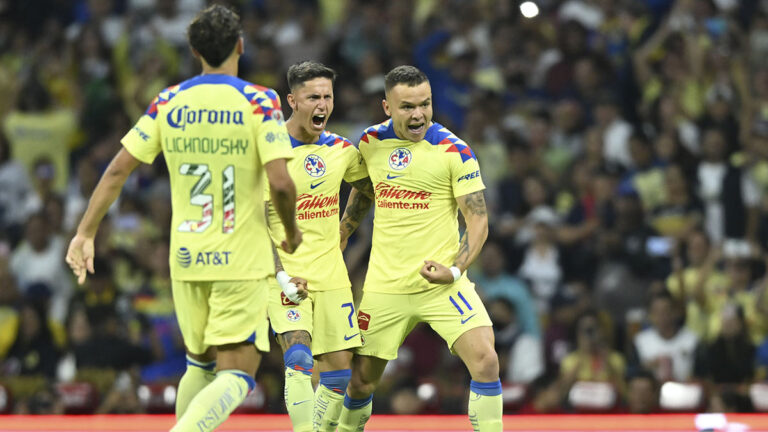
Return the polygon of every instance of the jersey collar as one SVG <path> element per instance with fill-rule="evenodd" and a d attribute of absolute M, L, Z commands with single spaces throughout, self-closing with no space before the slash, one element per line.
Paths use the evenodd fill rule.
<path fill-rule="evenodd" d="M 319 138 L 317 142 L 313 143 L 306 143 L 299 140 L 289 135 L 292 147 L 292 148 L 296 148 L 305 145 L 326 145 L 329 138 L 331 134 L 327 131 L 323 131 Z"/>

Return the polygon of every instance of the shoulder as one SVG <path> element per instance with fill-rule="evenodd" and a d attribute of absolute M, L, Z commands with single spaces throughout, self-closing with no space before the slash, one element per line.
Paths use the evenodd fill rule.
<path fill-rule="evenodd" d="M 318 143 L 324 145 L 340 150 L 345 149 L 357 149 L 350 140 L 342 136 L 329 131 L 324 131 L 319 140 Z"/>
<path fill-rule="evenodd" d="M 174 98 L 182 90 L 182 86 L 190 80 L 183 83 L 170 86 L 162 90 L 152 101 L 144 114 L 152 118 L 156 118 L 159 107 L 166 104 Z"/>
<path fill-rule="evenodd" d="M 459 157 L 463 163 L 469 160 L 476 160 L 476 156 L 468 144 L 442 125 L 438 123 L 434 122 L 425 135 L 424 140 L 432 145 L 440 148 L 444 148 L 444 152 Z"/>
<path fill-rule="evenodd" d="M 359 144 L 362 145 L 363 143 L 368 144 L 374 141 L 380 141 L 391 138 L 396 138 L 392 124 L 392 120 L 390 119 L 379 124 L 368 127 L 363 132 L 359 140 Z"/>

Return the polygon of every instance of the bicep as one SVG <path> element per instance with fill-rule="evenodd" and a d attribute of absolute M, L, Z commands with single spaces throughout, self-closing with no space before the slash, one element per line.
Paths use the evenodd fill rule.
<path fill-rule="evenodd" d="M 138 167 L 141 161 L 135 157 L 127 150 L 123 146 L 112 160 L 106 171 L 105 176 L 109 176 L 126 177 Z"/>
<path fill-rule="evenodd" d="M 479 218 L 487 219 L 487 210 L 483 192 L 482 190 L 457 197 L 456 201 L 461 212 L 467 222 L 472 219 Z"/>

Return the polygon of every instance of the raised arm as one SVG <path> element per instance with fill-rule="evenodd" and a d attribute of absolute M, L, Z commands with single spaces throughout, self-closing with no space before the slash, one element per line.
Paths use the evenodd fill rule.
<path fill-rule="evenodd" d="M 478 191 L 456 198 L 460 210 L 466 222 L 466 229 L 460 240 L 459 250 L 451 268 L 431 260 L 427 260 L 419 273 L 431 283 L 439 283 L 446 284 L 451 283 L 458 279 L 478 256 L 488 236 L 488 219 L 486 206 L 483 191 Z"/>
<path fill-rule="evenodd" d="M 348 239 L 359 226 L 362 220 L 371 208 L 374 198 L 374 192 L 372 183 L 369 177 L 364 178 L 350 183 L 353 187 L 350 193 L 344 213 L 340 222 L 340 246 L 343 251 L 345 249 Z"/>
<path fill-rule="evenodd" d="M 285 229 L 286 238 L 281 245 L 282 249 L 289 253 L 293 253 L 302 241 L 302 234 L 297 225 L 295 216 L 296 198 L 296 191 L 295 186 L 287 170 L 285 159 L 275 159 L 265 164 L 265 168 L 270 188 L 270 199 Z"/>
<path fill-rule="evenodd" d="M 91 197 L 87 208 L 77 229 L 76 234 L 71 241 L 66 256 L 66 261 L 77 278 L 79 284 L 84 284 L 87 272 L 94 273 L 93 263 L 94 255 L 94 239 L 101 221 L 111 205 L 117 199 L 128 176 L 133 172 L 140 162 L 126 150 L 122 148 L 112 160 L 97 185 Z"/>

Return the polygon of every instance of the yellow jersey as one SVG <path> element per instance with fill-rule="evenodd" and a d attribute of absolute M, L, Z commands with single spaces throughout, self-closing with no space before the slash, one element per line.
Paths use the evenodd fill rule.
<path fill-rule="evenodd" d="M 293 155 L 278 96 L 274 90 L 253 84 L 229 75 L 209 74 L 198 76 L 162 91 L 150 105 L 146 112 L 122 140 L 123 146 L 138 160 L 150 164 L 162 150 L 170 176 L 173 215 L 171 229 L 170 262 L 172 279 L 188 281 L 213 281 L 259 279 L 275 273 L 263 207 L 265 178 L 263 164 L 276 159 L 290 159 Z"/>
<path fill-rule="evenodd" d="M 289 275 L 303 277 L 308 281 L 308 289 L 315 291 L 323 291 L 342 288 L 347 288 L 351 286 L 340 248 L 339 222 L 340 218 L 339 193 L 342 180 L 351 182 L 367 177 L 367 173 L 357 148 L 347 139 L 325 130 L 316 143 L 304 143 L 290 136 L 295 158 L 288 163 L 288 170 L 295 183 L 297 192 L 296 215 L 298 226 L 303 233 L 303 242 L 292 255 L 285 253 L 278 247 L 285 237 L 284 228 L 273 206 L 269 205 L 269 231 L 278 249 L 278 253 L 285 270 Z"/>
<path fill-rule="evenodd" d="M 484 189 L 477 159 L 468 145 L 438 123 L 432 123 L 422 141 L 414 142 L 397 137 L 391 120 L 366 129 L 360 140 L 359 148 L 374 187 L 376 198 L 372 249 L 364 290 L 375 292 L 401 294 L 420 292 L 439 286 L 427 281 L 418 273 L 425 260 L 431 259 L 450 267 L 458 253 L 459 245 L 458 206 L 455 198 Z"/>

